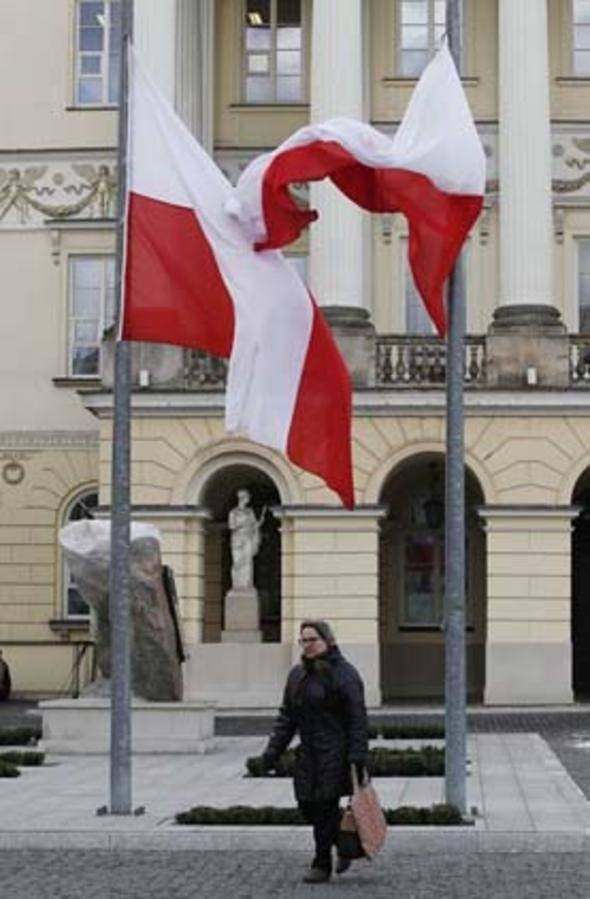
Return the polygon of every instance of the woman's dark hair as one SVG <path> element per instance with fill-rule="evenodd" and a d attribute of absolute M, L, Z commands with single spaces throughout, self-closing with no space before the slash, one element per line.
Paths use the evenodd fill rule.
<path fill-rule="evenodd" d="M 313 628 L 321 638 L 327 643 L 329 647 L 336 645 L 337 641 L 331 626 L 327 622 L 323 620 L 308 619 L 301 622 L 300 629 L 300 634 L 306 628 Z"/>

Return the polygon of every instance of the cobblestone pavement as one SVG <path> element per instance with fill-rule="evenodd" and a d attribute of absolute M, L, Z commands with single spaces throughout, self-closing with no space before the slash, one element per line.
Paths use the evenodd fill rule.
<path fill-rule="evenodd" d="M 590 859 L 585 855 L 572 853 L 538 854 L 533 853 L 505 854 L 485 853 L 461 855 L 434 854 L 427 856 L 386 853 L 372 864 L 358 863 L 341 878 L 321 886 L 310 886 L 300 883 L 307 862 L 302 853 L 265 852 L 174 852 L 170 853 L 139 851 L 135 853 L 17 851 L 0 853 L 1 899 L 159 899 L 170 896 L 176 899 L 260 899 L 266 897 L 362 897 L 366 899 L 433 899 L 473 899 L 555 899 L 566 895 L 571 899 L 587 899 L 590 894 Z"/>

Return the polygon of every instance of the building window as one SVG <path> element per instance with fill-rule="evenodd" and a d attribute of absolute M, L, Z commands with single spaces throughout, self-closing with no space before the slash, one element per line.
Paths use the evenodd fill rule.
<path fill-rule="evenodd" d="M 101 341 L 104 330 L 114 323 L 114 296 L 115 262 L 113 256 L 72 256 L 70 261 L 69 318 L 69 356 L 68 374 L 72 377 L 98 377 L 100 373 L 100 365 Z"/>
<path fill-rule="evenodd" d="M 75 101 L 77 105 L 90 106 L 116 105 L 118 101 L 120 62 L 121 18 L 121 0 L 78 0 L 76 15 Z"/>
<path fill-rule="evenodd" d="M 403 77 L 418 78 L 434 53 L 439 47 L 446 28 L 446 0 L 398 0 L 397 58 L 398 62 L 397 66 L 398 74 Z"/>
<path fill-rule="evenodd" d="M 64 604 L 64 613 L 66 618 L 89 618 L 90 611 L 89 607 L 82 597 L 72 577 L 67 564 L 64 559 L 63 566 Z M 69 506 L 64 517 L 64 525 L 84 519 L 92 519 L 98 503 L 98 493 L 94 489 L 78 495 Z"/>
<path fill-rule="evenodd" d="M 303 38 L 301 0 L 246 0 L 244 34 L 244 69 L 245 101 L 251 103 L 303 103 Z"/>
<path fill-rule="evenodd" d="M 404 283 L 405 289 L 405 320 L 406 326 L 405 330 L 408 335 L 435 335 L 435 327 L 427 311 L 423 300 L 416 287 L 407 258 L 407 253 L 403 252 L 406 258 L 405 267 L 405 279 Z"/>
<path fill-rule="evenodd" d="M 578 314 L 578 329 L 580 333 L 590 334 L 590 239 L 582 239 L 577 242 L 578 246 L 577 300 Z"/>
<path fill-rule="evenodd" d="M 573 74 L 580 76 L 590 76 L 590 0 L 572 0 L 572 40 L 573 62 Z"/>

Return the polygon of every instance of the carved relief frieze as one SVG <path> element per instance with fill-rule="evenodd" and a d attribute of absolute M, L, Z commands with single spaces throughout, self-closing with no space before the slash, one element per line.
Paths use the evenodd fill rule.
<path fill-rule="evenodd" d="M 561 203 L 565 200 L 587 203 L 590 201 L 590 126 L 584 123 L 577 125 L 557 126 L 552 129 L 552 159 L 553 191 L 557 201 Z"/>
<path fill-rule="evenodd" d="M 50 160 L 44 161 L 16 158 L 5 162 L 0 156 L 0 229 L 23 228 L 27 229 L 44 227 L 47 220 L 106 219 L 115 217 L 117 197 L 117 170 L 113 159 Z"/>

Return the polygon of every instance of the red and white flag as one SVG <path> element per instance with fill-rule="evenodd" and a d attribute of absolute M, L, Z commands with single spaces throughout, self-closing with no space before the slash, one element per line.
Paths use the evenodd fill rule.
<path fill-rule="evenodd" d="M 342 192 L 364 209 L 374 212 L 402 212 L 409 224 L 409 261 L 417 288 L 440 335 L 447 331 L 443 289 L 464 241 L 481 210 L 485 188 L 485 157 L 452 56 L 445 41 L 422 75 L 393 141 L 372 127 L 354 120 L 338 119 L 301 128 L 271 153 L 256 158 L 243 172 L 237 186 L 239 205 L 231 207 L 259 249 L 277 248 L 292 242 L 317 215 L 315 211 L 301 208 L 288 191 L 290 185 L 297 182 L 320 180 L 328 176 Z"/>
<path fill-rule="evenodd" d="M 296 465 L 321 477 L 340 496 L 347 507 L 354 506 L 350 438 L 351 390 L 348 372 L 325 321 L 298 274 L 277 250 L 255 252 L 242 226 L 225 211 L 235 203 L 235 191 L 149 79 L 132 49 L 130 53 L 129 158 L 123 305 L 120 334 L 122 339 L 175 344 L 200 349 L 230 359 L 226 395 L 226 429 L 284 452 Z"/>

